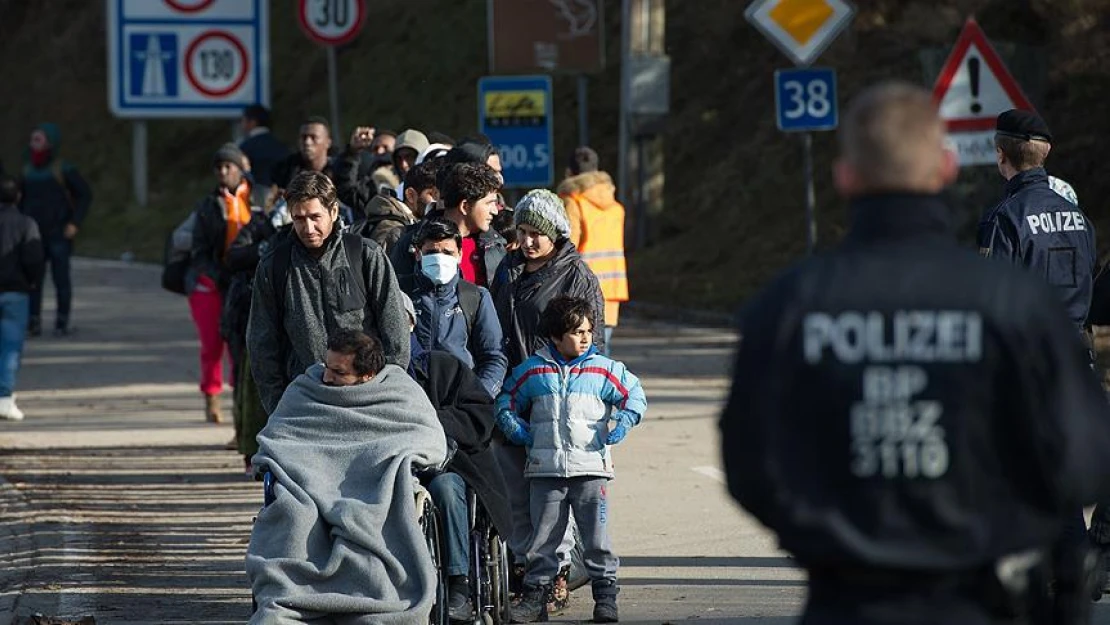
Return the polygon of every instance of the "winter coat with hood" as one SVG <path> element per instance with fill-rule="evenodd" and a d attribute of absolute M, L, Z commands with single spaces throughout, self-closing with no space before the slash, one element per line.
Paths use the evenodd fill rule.
<path fill-rule="evenodd" d="M 415 334 L 421 345 L 426 349 L 447 351 L 474 370 L 491 397 L 496 397 L 507 372 L 507 360 L 502 350 L 503 336 L 498 316 L 489 292 L 484 287 L 477 287 L 480 299 L 472 328 L 468 328 L 466 319 L 460 304 L 458 293 L 461 276 L 457 275 L 445 285 L 436 285 L 422 274 L 417 274 L 411 281 L 412 288 L 408 294 L 413 301 L 417 315 Z"/>
<path fill-rule="evenodd" d="M 45 266 L 43 243 L 36 222 L 22 214 L 14 204 L 0 204 L 0 293 L 13 292 L 29 292 L 37 288 L 41 283 Z"/>
<path fill-rule="evenodd" d="M 611 423 L 628 417 L 633 424 L 638 424 L 647 408 L 646 397 L 639 380 L 621 363 L 603 356 L 593 347 L 580 357 L 567 361 L 549 344 L 514 369 L 497 401 L 497 413 L 508 412 L 527 421 L 534 443 L 528 448 L 525 475 L 530 478 L 613 477 L 613 466 L 607 441 Z"/>
<path fill-rule="evenodd" d="M 628 301 L 629 294 L 624 244 L 625 209 L 615 198 L 615 187 L 609 174 L 595 170 L 570 177 L 563 181 L 558 188 L 558 194 L 563 199 L 571 229 L 570 237 L 585 261 L 598 278 L 606 303 L 606 325 L 617 326 L 620 302 Z"/>
<path fill-rule="evenodd" d="M 324 360 L 328 336 L 340 328 L 361 330 L 381 340 L 387 363 L 407 367 L 410 356 L 410 322 L 394 272 L 378 245 L 361 239 L 362 284 L 357 283 L 358 271 L 350 266 L 338 227 L 325 242 L 322 252 L 318 257 L 309 252 L 295 234 L 278 235 L 260 262 L 254 276 L 252 302 L 247 333 L 247 345 L 260 398 L 267 413 L 272 413 L 288 384 L 309 366 Z M 288 269 L 284 284 L 275 284 L 275 260 L 280 253 L 288 256 Z"/>
<path fill-rule="evenodd" d="M 596 277 L 583 260 L 569 239 L 562 239 L 557 243 L 554 257 L 538 270 L 530 273 L 525 271 L 525 257 L 519 249 L 507 256 L 498 269 L 490 289 L 505 336 L 505 351 L 510 369 L 517 366 L 549 342 L 549 337 L 542 336 L 538 329 L 540 316 L 551 300 L 560 295 L 581 298 L 589 302 L 594 311 L 593 327 L 594 345 L 604 348 L 604 300 Z"/>
<path fill-rule="evenodd" d="M 22 199 L 19 207 L 23 213 L 36 221 L 44 241 L 62 239 L 65 226 L 70 223 L 80 227 L 86 217 L 92 202 L 92 192 L 86 181 L 72 164 L 61 159 L 59 155 L 62 143 L 60 130 L 54 123 L 44 123 L 35 128 L 45 134 L 50 144 L 49 160 L 40 166 L 31 163 L 29 151 L 25 153 L 25 164 L 22 171 L 21 182 Z"/>
<path fill-rule="evenodd" d="M 407 227 L 415 223 L 416 219 L 408 206 L 394 198 L 382 195 L 377 195 L 371 199 L 365 207 L 364 215 L 355 210 L 356 217 L 351 231 L 377 243 L 383 250 L 388 255 Z"/>

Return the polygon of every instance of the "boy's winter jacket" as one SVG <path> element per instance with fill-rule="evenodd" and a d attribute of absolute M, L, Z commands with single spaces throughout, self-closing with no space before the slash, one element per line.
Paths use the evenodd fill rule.
<path fill-rule="evenodd" d="M 512 371 L 496 404 L 500 423 L 506 412 L 528 422 L 533 444 L 529 449 L 525 472 L 527 477 L 551 477 L 564 478 L 584 476 L 613 477 L 613 467 L 607 442 L 609 431 L 621 421 L 638 424 L 646 410 L 646 398 L 638 378 L 627 370 L 624 364 L 601 355 L 593 347 L 585 354 L 567 363 L 551 345 L 543 348 Z"/>

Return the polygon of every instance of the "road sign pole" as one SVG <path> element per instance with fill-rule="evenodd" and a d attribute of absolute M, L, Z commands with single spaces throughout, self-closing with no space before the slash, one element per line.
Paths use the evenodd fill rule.
<path fill-rule="evenodd" d="M 629 87 L 630 73 L 629 68 L 631 56 L 630 26 L 631 14 L 630 0 L 622 0 L 621 9 L 621 43 L 620 92 L 618 162 L 618 171 L 617 192 L 619 201 L 627 207 L 631 196 L 628 188 L 629 130 L 628 112 L 630 85 Z M 628 229 L 625 234 L 628 239 L 633 239 L 634 231 Z"/>
<path fill-rule="evenodd" d="M 148 199 L 148 138 L 146 120 L 135 120 L 133 124 L 132 151 L 133 181 L 134 197 L 141 208 L 146 208 Z"/>
<path fill-rule="evenodd" d="M 588 82 L 586 74 L 579 74 L 578 79 L 578 129 L 579 133 L 578 146 L 589 146 L 588 107 Z"/>
<path fill-rule="evenodd" d="M 340 145 L 342 140 L 342 134 L 340 128 L 339 105 L 339 95 L 337 69 L 337 54 L 334 46 L 329 46 L 326 48 L 331 118 L 333 144 Z"/>
<path fill-rule="evenodd" d="M 804 171 L 806 190 L 807 254 L 813 254 L 816 248 L 817 236 L 816 209 L 816 199 L 814 179 L 813 144 L 813 132 L 805 132 L 803 136 L 804 158 Z"/>

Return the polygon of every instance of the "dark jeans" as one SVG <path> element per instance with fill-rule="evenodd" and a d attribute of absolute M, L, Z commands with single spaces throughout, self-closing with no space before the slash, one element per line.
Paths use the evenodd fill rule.
<path fill-rule="evenodd" d="M 469 534 L 468 525 L 469 521 L 466 484 L 458 474 L 447 472 L 435 477 L 427 486 L 433 501 L 441 513 L 444 523 L 442 534 L 446 542 L 446 564 L 445 571 L 448 576 L 463 576 L 469 573 Z"/>
<path fill-rule="evenodd" d="M 49 239 L 44 242 L 44 248 L 46 259 L 50 266 L 52 279 L 55 288 L 57 299 L 57 308 L 55 328 L 68 328 L 72 301 L 72 290 L 70 260 L 72 253 L 72 241 L 64 238 L 59 237 Z M 41 323 L 42 300 L 45 284 L 43 279 L 43 285 L 31 294 L 31 321 Z"/>

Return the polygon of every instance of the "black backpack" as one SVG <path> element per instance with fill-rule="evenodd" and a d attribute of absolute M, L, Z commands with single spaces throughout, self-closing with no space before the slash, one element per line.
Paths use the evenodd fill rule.
<path fill-rule="evenodd" d="M 190 255 L 174 248 L 173 231 L 166 238 L 163 256 L 163 268 L 161 278 L 161 284 L 164 289 L 177 294 L 186 295 L 186 276 L 190 266 Z"/>

